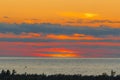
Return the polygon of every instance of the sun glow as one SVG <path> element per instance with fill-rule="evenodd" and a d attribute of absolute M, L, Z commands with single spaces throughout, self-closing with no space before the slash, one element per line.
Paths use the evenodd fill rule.
<path fill-rule="evenodd" d="M 98 14 L 90 13 L 86 13 L 83 15 L 87 18 L 93 18 L 97 16 L 98 16 Z"/>
<path fill-rule="evenodd" d="M 52 54 L 46 54 L 36 53 L 38 54 L 33 54 L 33 56 L 42 57 L 50 57 L 63 58 L 67 58 L 80 57 L 80 55 L 73 53 L 64 53 Z"/>

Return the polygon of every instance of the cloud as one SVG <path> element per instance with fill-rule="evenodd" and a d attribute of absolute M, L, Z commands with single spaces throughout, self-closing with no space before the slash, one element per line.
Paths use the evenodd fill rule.
<path fill-rule="evenodd" d="M 13 33 L 0 33 L 0 38 L 17 38 L 20 39 L 18 38 L 22 39 L 29 38 L 27 39 L 32 38 L 36 38 L 40 37 L 40 34 L 36 33 L 24 33 L 24 32 L 18 35 Z"/>
<path fill-rule="evenodd" d="M 24 32 L 27 33 L 31 33 L 29 32 L 33 33 L 37 33 L 52 34 L 67 34 L 67 35 L 76 33 L 81 34 L 96 36 L 112 35 L 120 35 L 120 28 L 116 28 L 104 27 L 106 26 L 102 27 L 97 27 L 81 26 L 64 26 L 57 24 L 44 23 L 42 24 L 24 24 L 26 23 L 20 24 L 10 24 L 0 23 L 0 33 L 9 33 L 20 34 Z"/>
<path fill-rule="evenodd" d="M 77 34 L 69 35 L 57 35 L 53 34 L 49 34 L 45 37 L 49 39 L 63 40 L 102 40 L 102 38 L 98 38 L 93 36 L 81 34 Z"/>
<path fill-rule="evenodd" d="M 108 20 L 90 20 L 92 21 L 88 21 L 88 23 L 120 23 L 120 21 L 116 21 Z"/>
<path fill-rule="evenodd" d="M 11 18 L 7 16 L 4 16 L 2 17 L 6 19 Z"/>
<path fill-rule="evenodd" d="M 28 33 L 22 32 L 21 34 L 7 33 L 0 33 L 0 41 L 19 41 L 17 42 L 22 41 L 26 42 L 24 41 L 31 42 L 38 42 L 43 41 L 41 42 L 45 41 L 43 42 L 47 41 L 51 42 L 49 41 L 55 41 L 59 42 L 64 41 L 111 41 L 109 40 L 116 41 L 120 41 L 120 37 L 118 36 L 106 35 L 108 36 L 101 36 L 103 37 L 99 36 L 100 37 L 90 35 L 80 34 L 76 33 L 68 35 L 66 34 L 51 34 L 37 33 L 30 32 Z"/>
<path fill-rule="evenodd" d="M 71 24 L 76 25 L 76 24 L 81 25 L 90 25 L 90 24 L 94 26 L 96 23 L 98 25 L 107 24 L 112 27 L 120 27 L 118 26 L 111 26 L 110 24 L 114 25 L 117 24 L 119 25 L 120 23 L 120 21 L 115 20 L 103 19 L 84 19 L 80 18 L 82 19 L 75 19 L 71 20 L 73 19 L 66 20 L 66 24 L 73 25 Z M 88 13 L 89 18 L 91 16 L 92 18 L 92 13 L 90 16 Z"/>
<path fill-rule="evenodd" d="M 102 26 L 100 27 L 96 27 L 80 26 L 65 26 L 57 24 L 44 23 L 42 24 L 24 24 L 26 23 L 20 24 L 10 24 L 0 23 L 0 41 L 16 41 L 20 42 L 18 41 L 29 42 L 41 42 L 39 41 L 46 42 L 55 41 L 59 42 L 66 41 L 92 41 L 90 42 L 95 41 L 103 41 L 108 42 L 106 41 L 111 42 L 109 41 L 116 42 L 120 42 L 120 28 L 114 28 Z"/>
<path fill-rule="evenodd" d="M 120 57 L 119 53 L 120 51 L 120 43 L 118 42 L 119 43 L 107 42 L 0 42 L 0 45 L 3 45 L 1 46 L 0 47 L 0 56 L 29 56 L 46 57 Z"/>

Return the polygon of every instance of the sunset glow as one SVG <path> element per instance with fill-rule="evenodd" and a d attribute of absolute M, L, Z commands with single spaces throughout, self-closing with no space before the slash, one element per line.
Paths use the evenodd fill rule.
<path fill-rule="evenodd" d="M 120 57 L 120 4 L 120 0 L 1 0 L 0 3 L 0 52 L 0 56 L 25 56 L 46 57 L 61 57 L 63 58 L 68 57 L 73 58 L 73 57 L 77 58 L 100 57 Z"/>

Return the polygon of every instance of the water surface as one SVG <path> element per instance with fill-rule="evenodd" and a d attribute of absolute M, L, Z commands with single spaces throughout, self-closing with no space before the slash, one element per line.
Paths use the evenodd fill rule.
<path fill-rule="evenodd" d="M 24 72 L 31 73 L 35 73 L 39 74 L 43 73 L 48 74 L 60 74 L 58 73 L 65 74 L 81 74 L 85 75 L 85 74 L 89 75 L 94 74 L 94 75 L 98 74 L 102 74 L 103 72 L 107 72 L 109 75 L 111 70 L 117 71 L 117 74 L 120 74 L 120 59 L 118 58 L 108 58 L 98 59 L 100 58 L 95 59 L 85 58 L 87 59 L 71 58 L 73 59 L 69 58 L 42 58 L 26 57 L 0 57 L 0 70 L 3 69 L 10 69 L 10 70 L 14 69 L 18 72 L 16 73 L 26 73 Z"/>

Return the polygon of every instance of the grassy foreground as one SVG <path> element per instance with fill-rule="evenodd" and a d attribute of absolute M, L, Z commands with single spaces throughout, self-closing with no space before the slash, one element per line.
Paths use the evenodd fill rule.
<path fill-rule="evenodd" d="M 86 75 L 77 74 L 75 75 L 70 75 L 58 74 L 52 75 L 38 74 L 40 75 L 36 74 L 26 74 L 28 73 L 22 74 L 17 74 L 15 70 L 9 71 L 11 70 L 5 70 L 7 71 L 3 70 L 2 70 L 0 74 L 0 80 L 120 80 L 120 75 L 115 75 L 115 72 L 113 71 L 111 71 L 111 75 L 109 75 L 105 73 L 104 73 L 100 75 L 88 75 L 90 76 Z"/>

